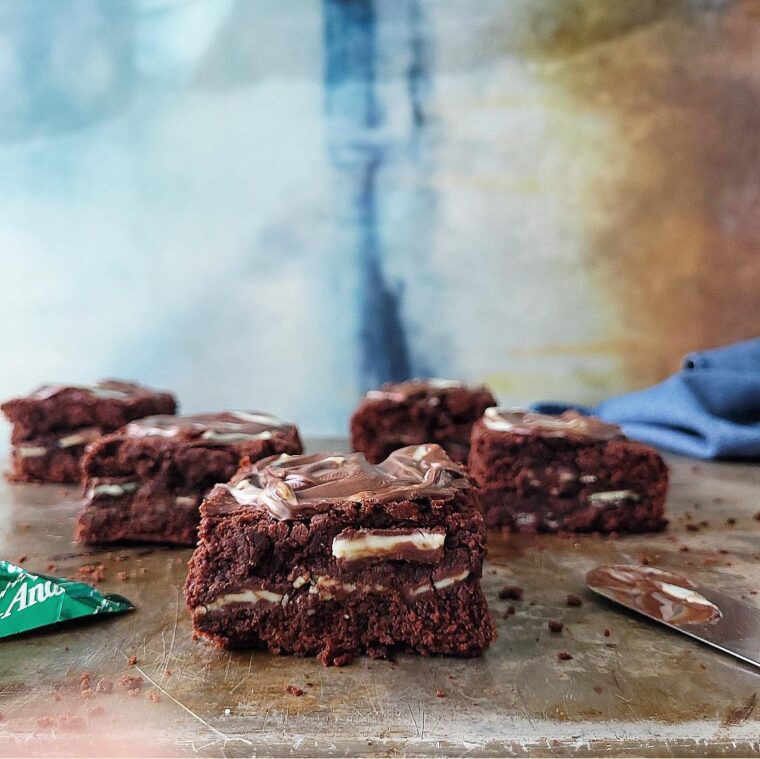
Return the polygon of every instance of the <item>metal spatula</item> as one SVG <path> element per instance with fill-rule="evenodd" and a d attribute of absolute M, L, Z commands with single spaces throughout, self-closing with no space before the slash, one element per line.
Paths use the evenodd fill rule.
<path fill-rule="evenodd" d="M 754 665 L 760 667 L 760 610 L 723 593 L 691 583 L 687 578 L 653 567 L 630 564 L 598 567 L 587 574 L 586 583 L 590 590 L 649 618 Z"/>

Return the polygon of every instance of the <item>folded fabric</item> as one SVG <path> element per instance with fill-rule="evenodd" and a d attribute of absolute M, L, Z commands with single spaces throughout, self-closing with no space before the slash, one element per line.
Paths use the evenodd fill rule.
<path fill-rule="evenodd" d="M 698 458 L 760 459 L 760 339 L 753 339 L 717 349 L 689 354 L 684 359 L 681 370 L 656 386 L 609 399 L 592 408 L 552 402 L 534 404 L 532 408 L 543 413 L 558 413 L 568 408 L 574 408 L 584 413 L 592 413 L 607 421 L 621 425 L 626 435 L 660 448 Z"/>

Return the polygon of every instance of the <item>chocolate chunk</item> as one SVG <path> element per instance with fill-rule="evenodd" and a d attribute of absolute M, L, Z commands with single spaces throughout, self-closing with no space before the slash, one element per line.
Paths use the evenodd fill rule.
<path fill-rule="evenodd" d="M 498 593 L 498 597 L 503 600 L 508 600 L 521 601 L 523 598 L 523 588 L 516 585 L 508 585 L 501 588 Z"/>

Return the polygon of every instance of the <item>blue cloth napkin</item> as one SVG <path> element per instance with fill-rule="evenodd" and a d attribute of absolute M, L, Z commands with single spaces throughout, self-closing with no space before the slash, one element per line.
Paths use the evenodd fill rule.
<path fill-rule="evenodd" d="M 531 408 L 542 413 L 558 413 L 569 408 L 596 415 L 607 421 L 621 425 L 626 435 L 663 449 L 698 458 L 760 459 L 760 338 L 712 350 L 689 354 L 684 359 L 681 370 L 656 386 L 609 399 L 592 408 L 556 403 L 536 403 Z"/>

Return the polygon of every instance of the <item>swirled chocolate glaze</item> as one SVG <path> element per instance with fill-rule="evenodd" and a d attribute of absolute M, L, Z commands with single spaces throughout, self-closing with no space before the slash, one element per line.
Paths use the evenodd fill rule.
<path fill-rule="evenodd" d="M 227 443 L 255 439 L 271 439 L 274 430 L 292 426 L 274 416 L 260 412 L 231 411 L 212 414 L 203 414 L 182 416 L 166 415 L 159 415 L 147 417 L 129 423 L 124 430 L 125 435 L 132 438 L 153 437 L 178 437 L 189 440 L 197 439 L 209 442 Z"/>
<path fill-rule="evenodd" d="M 569 410 L 559 415 L 547 415 L 516 408 L 491 407 L 485 410 L 483 420 L 488 429 L 525 435 L 537 434 L 546 437 L 563 437 L 604 441 L 623 437 L 622 430 L 616 425 L 607 423 L 596 417 L 583 415 L 575 411 Z"/>
<path fill-rule="evenodd" d="M 365 397 L 369 400 L 390 400 L 399 402 L 420 396 L 439 394 L 455 389 L 461 389 L 466 386 L 459 381 L 436 378 L 418 379 L 420 378 L 397 383 L 385 383 L 380 389 L 368 391 Z"/>
<path fill-rule="evenodd" d="M 229 485 L 222 485 L 239 504 L 267 509 L 277 519 L 286 520 L 309 516 L 327 509 L 337 501 L 399 500 L 416 496 L 448 498 L 457 489 L 470 487 L 462 469 L 449 458 L 439 445 L 426 444 L 398 449 L 379 465 L 370 464 L 362 453 L 338 454 L 282 455 L 261 460 L 253 465 L 247 472 L 239 473 Z"/>
<path fill-rule="evenodd" d="M 719 608 L 695 590 L 695 586 L 686 578 L 654 567 L 635 565 L 612 565 L 599 567 L 586 574 L 586 583 L 591 588 L 649 616 L 675 626 L 718 622 L 722 615 Z"/>
<path fill-rule="evenodd" d="M 37 400 L 45 400 L 65 391 L 75 390 L 96 398 L 126 400 L 148 395 L 152 396 L 156 392 L 143 386 L 133 383 L 116 380 L 104 380 L 96 383 L 83 385 L 77 384 L 57 384 L 43 385 L 32 393 L 31 397 Z"/>

